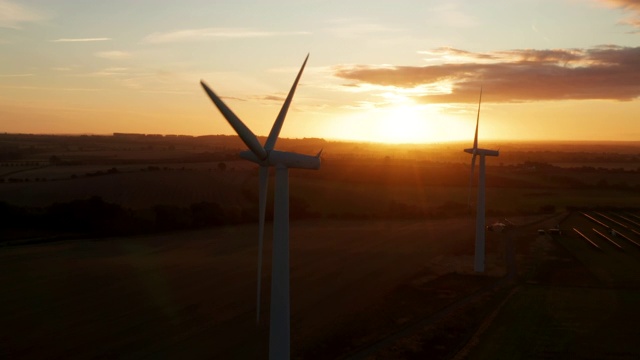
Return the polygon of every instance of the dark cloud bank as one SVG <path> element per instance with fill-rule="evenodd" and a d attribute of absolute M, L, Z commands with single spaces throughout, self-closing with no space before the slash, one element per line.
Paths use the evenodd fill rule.
<path fill-rule="evenodd" d="M 446 48 L 436 49 L 436 53 L 452 55 L 466 59 L 464 62 L 416 67 L 405 66 L 383 67 L 361 65 L 337 68 L 333 74 L 350 82 L 344 86 L 355 86 L 367 84 L 412 88 L 421 85 L 427 85 L 445 81 L 453 83 L 452 94 L 432 95 L 419 97 L 419 101 L 427 103 L 460 103 L 476 101 L 480 85 L 486 90 L 486 100 L 492 102 L 517 102 L 551 100 L 578 100 L 599 99 L 627 101 L 640 97 L 640 47 L 626 47 L 611 45 L 605 45 L 587 49 L 515 50 L 486 53 L 474 53 L 456 49 Z"/>

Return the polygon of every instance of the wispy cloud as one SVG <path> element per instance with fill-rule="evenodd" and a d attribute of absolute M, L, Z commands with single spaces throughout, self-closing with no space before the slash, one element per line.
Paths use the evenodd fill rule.
<path fill-rule="evenodd" d="M 180 95 L 192 95 L 194 91 L 190 91 L 170 90 L 142 90 L 141 92 L 145 93 L 156 94 L 161 94 Z M 220 97 L 223 98 L 224 100 L 224 97 Z"/>
<path fill-rule="evenodd" d="M 124 67 L 110 67 L 91 73 L 87 74 L 86 76 L 110 77 L 113 76 L 121 76 L 125 75 L 128 76 L 128 73 L 131 69 Z"/>
<path fill-rule="evenodd" d="M 179 92 L 182 90 L 175 87 L 179 87 L 180 79 L 178 75 L 169 71 L 143 69 L 127 67 L 107 67 L 94 72 L 74 75 L 79 77 L 100 78 L 115 82 L 126 88 L 139 91 L 152 92 Z M 191 81 L 188 85 L 189 89 L 193 88 Z"/>
<path fill-rule="evenodd" d="M 32 22 L 36 22 L 45 18 L 40 13 L 23 5 L 17 4 L 11 1 L 5 0 L 0 0 L 0 28 L 4 28 L 21 29 L 20 25 L 23 23 Z"/>
<path fill-rule="evenodd" d="M 95 56 L 101 58 L 112 60 L 120 60 L 128 58 L 132 57 L 131 56 L 131 54 L 127 52 L 121 51 L 101 51 L 103 52 L 98 52 L 94 53 Z"/>
<path fill-rule="evenodd" d="M 583 50 L 577 49 L 553 49 L 541 50 L 525 49 L 500 51 L 480 53 L 447 47 L 441 47 L 435 49 L 424 51 L 420 51 L 417 53 L 426 55 L 425 61 L 432 63 L 447 63 L 447 64 L 472 62 L 477 63 L 521 62 L 561 63 L 565 66 L 569 65 L 574 66 L 583 65 L 588 59 L 583 58 Z"/>
<path fill-rule="evenodd" d="M 603 99 L 627 101 L 640 97 L 640 47 L 625 47 L 609 45 L 585 49 L 515 50 L 487 53 L 475 53 L 456 49 L 442 48 L 430 53 L 442 53 L 444 63 L 420 67 L 410 66 L 383 67 L 364 65 L 338 67 L 334 72 L 335 76 L 350 81 L 347 86 L 369 87 L 376 86 L 404 89 L 438 84 L 447 91 L 434 92 L 429 95 L 415 97 L 417 101 L 436 103 L 458 103 L 475 101 L 480 85 L 486 89 L 486 100 L 494 102 L 509 102 L 580 99 Z M 446 62 L 447 56 L 456 56 L 456 62 Z"/>
<path fill-rule="evenodd" d="M 265 101 L 272 102 L 281 103 L 285 101 L 286 97 L 287 96 L 273 95 L 264 95 L 262 96 L 254 96 L 253 99 L 261 101 Z"/>
<path fill-rule="evenodd" d="M 99 38 L 62 38 L 54 40 L 51 40 L 51 42 L 93 42 L 104 41 L 108 41 L 112 40 L 111 38 L 103 37 Z"/>
<path fill-rule="evenodd" d="M 160 33 L 153 33 L 144 38 L 142 42 L 153 43 L 186 42 L 200 41 L 218 39 L 245 38 L 255 38 L 280 36 L 303 35 L 310 34 L 307 32 L 275 32 L 243 28 L 204 28 L 200 29 L 189 29 Z"/>
<path fill-rule="evenodd" d="M 598 0 L 601 2 L 621 8 L 628 10 L 639 12 L 640 12 L 640 1 L 636 0 Z"/>
<path fill-rule="evenodd" d="M 635 33 L 640 32 L 640 1 L 636 0 L 599 0 L 600 2 L 613 7 L 619 8 L 628 13 L 629 13 L 629 16 L 622 20 L 621 23 L 632 26 L 638 29 Z"/>
<path fill-rule="evenodd" d="M 57 91 L 78 91 L 82 92 L 89 91 L 99 91 L 103 89 L 97 88 L 76 88 L 54 87 L 31 86 L 22 86 L 0 85 L 0 88 L 7 89 L 30 90 L 34 90 Z"/>
<path fill-rule="evenodd" d="M 30 77 L 35 75 L 31 73 L 24 73 L 22 74 L 0 74 L 0 77 L 4 78 L 17 77 Z"/>

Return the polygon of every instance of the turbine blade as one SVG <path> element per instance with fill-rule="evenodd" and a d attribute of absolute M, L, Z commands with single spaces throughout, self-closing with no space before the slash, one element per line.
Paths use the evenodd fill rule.
<path fill-rule="evenodd" d="M 267 153 L 260 143 L 255 135 L 251 131 L 227 106 L 201 79 L 201 84 L 207 94 L 228 122 L 251 151 L 261 160 L 267 159 Z"/>
<path fill-rule="evenodd" d="M 475 151 L 478 147 L 478 135 L 479 119 L 481 102 L 482 94 L 482 86 L 480 90 L 480 95 L 478 108 L 477 115 L 477 120 L 475 132 L 473 150 L 474 148 L 474 153 L 475 155 Z"/>
<path fill-rule="evenodd" d="M 256 324 L 259 326 L 261 298 L 261 275 L 262 263 L 263 249 L 264 229 L 266 206 L 268 182 L 268 166 L 260 166 L 259 171 L 259 234 L 257 278 L 257 311 Z"/>
<path fill-rule="evenodd" d="M 323 149 L 322 149 L 317 153 L 316 157 L 319 158 L 320 158 L 321 154 L 323 153 Z"/>
<path fill-rule="evenodd" d="M 476 156 L 475 153 L 472 157 L 471 170 L 469 186 L 468 195 L 468 205 L 470 208 L 471 204 L 471 193 L 473 184 L 474 174 L 475 164 Z"/>
<path fill-rule="evenodd" d="M 264 149 L 268 151 L 274 148 L 285 118 L 289 108 L 296 89 L 300 78 L 308 60 L 310 54 L 308 54 L 304 61 L 300 70 L 280 111 L 275 121 L 268 137 L 265 143 Z"/>

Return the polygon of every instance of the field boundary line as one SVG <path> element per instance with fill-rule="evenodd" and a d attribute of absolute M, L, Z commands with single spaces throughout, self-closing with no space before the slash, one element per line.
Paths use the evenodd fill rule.
<path fill-rule="evenodd" d="M 452 358 L 452 360 L 461 360 L 465 358 L 475 346 L 479 343 L 479 339 L 486 330 L 487 330 L 504 306 L 511 298 L 514 294 L 520 290 L 521 286 L 519 285 L 510 291 L 510 292 L 490 315 L 485 318 L 484 320 L 464 346 L 464 347 L 457 352 Z"/>

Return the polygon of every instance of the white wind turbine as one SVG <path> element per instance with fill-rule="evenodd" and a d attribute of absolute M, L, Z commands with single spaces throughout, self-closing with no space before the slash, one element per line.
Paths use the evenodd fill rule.
<path fill-rule="evenodd" d="M 474 272 L 484 272 L 485 268 L 485 156 L 499 156 L 499 150 L 491 150 L 478 148 L 478 132 L 480 109 L 482 94 L 482 89 L 481 87 L 477 116 L 476 128 L 475 132 L 473 148 L 464 149 L 465 152 L 472 154 L 470 184 L 470 188 L 473 180 L 476 156 L 480 156 L 479 179 L 477 201 L 476 226 L 475 252 L 474 265 Z"/>
<path fill-rule="evenodd" d="M 260 165 L 259 178 L 259 241 L 257 299 L 257 321 L 259 321 L 260 308 L 261 274 L 267 185 L 268 181 L 268 166 L 274 166 L 276 170 L 274 206 L 271 297 L 270 314 L 269 359 L 290 359 L 290 304 L 289 287 L 290 283 L 289 268 L 289 195 L 288 168 L 319 169 L 321 162 L 320 158 L 321 152 L 314 156 L 274 150 L 275 145 L 300 78 L 308 59 L 308 54 L 275 121 L 264 146 L 260 144 L 256 136 L 246 126 L 202 80 L 201 84 L 208 95 L 226 119 L 249 149 L 240 153 L 240 157 Z"/>

